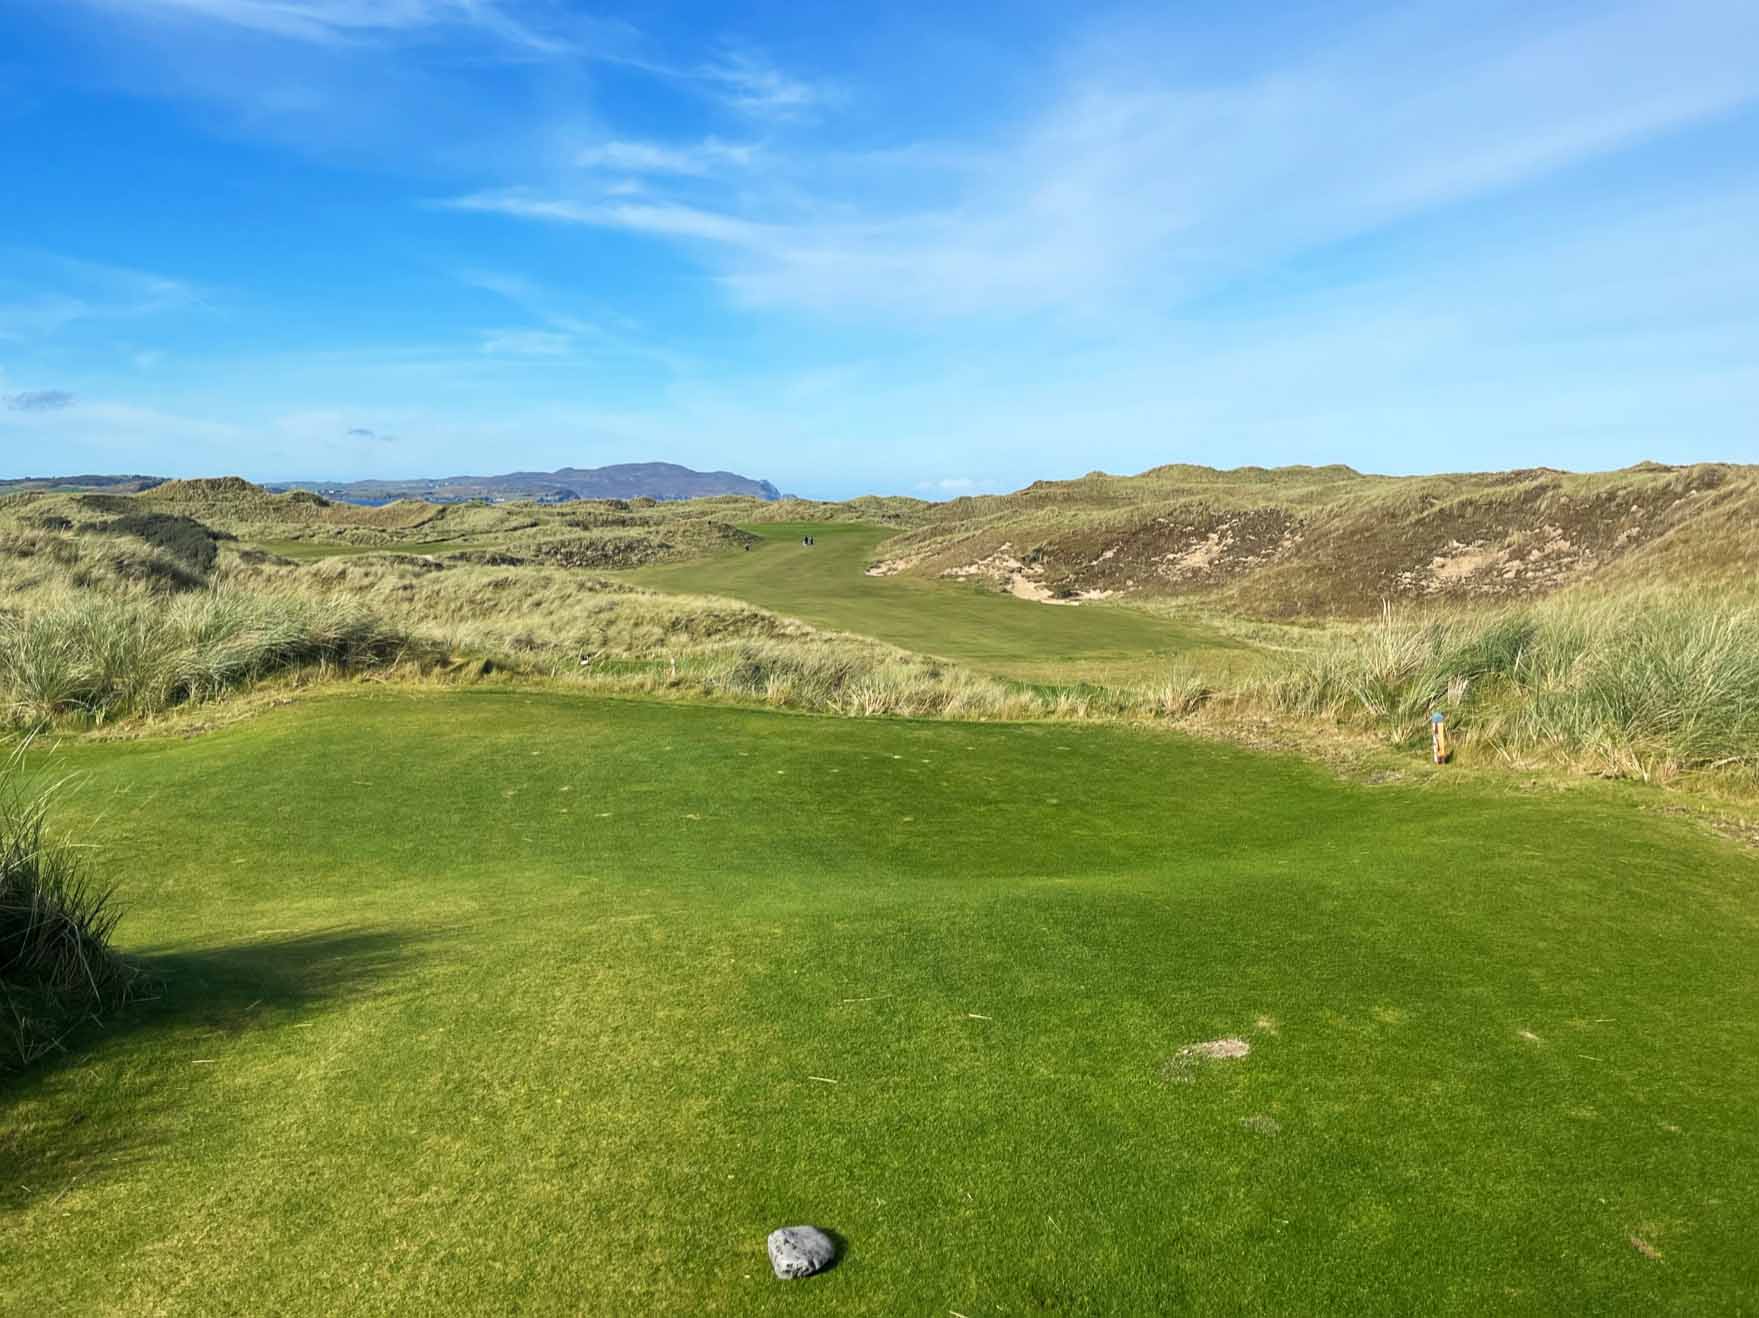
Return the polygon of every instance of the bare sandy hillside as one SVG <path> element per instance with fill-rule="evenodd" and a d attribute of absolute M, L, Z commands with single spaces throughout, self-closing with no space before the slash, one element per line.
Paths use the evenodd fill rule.
<path fill-rule="evenodd" d="M 1370 477 L 1343 467 L 1220 470 L 1172 465 L 1127 478 L 1095 473 L 1074 481 L 1037 483 L 1016 494 L 962 499 L 939 507 L 925 524 L 885 542 L 871 571 L 941 577 L 982 577 L 1025 597 L 1066 601 L 1125 596 L 1205 596 L 1234 608 L 1274 617 L 1361 613 L 1387 599 L 1453 601 L 1529 598 L 1590 579 L 1618 583 L 1752 580 L 1759 569 L 1759 467 L 1716 464 L 1675 467 L 1644 464 L 1616 472 L 1577 474 L 1546 469 L 1418 477 Z"/>

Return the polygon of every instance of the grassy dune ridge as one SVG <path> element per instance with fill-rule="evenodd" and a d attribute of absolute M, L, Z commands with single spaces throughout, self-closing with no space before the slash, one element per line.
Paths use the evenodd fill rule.
<path fill-rule="evenodd" d="M 647 499 L 584 501 L 553 505 L 529 503 L 436 505 L 409 499 L 374 507 L 338 503 L 303 490 L 274 495 L 238 477 L 167 482 L 139 494 L 33 492 L 0 496 L 0 525 L 29 530 L 95 531 L 132 517 L 180 518 L 200 523 L 222 538 L 266 548 L 299 561 L 373 551 L 492 553 L 509 560 L 527 558 L 564 566 L 625 567 L 710 553 L 745 539 L 734 525 L 779 519 L 829 521 L 856 518 L 899 527 L 930 506 L 914 500 L 860 499 L 838 506 L 726 496 L 669 503 Z"/>
<path fill-rule="evenodd" d="M 513 506 L 467 509 L 507 549 L 458 551 L 454 542 L 411 541 L 437 556 L 300 540 L 317 551 L 302 565 L 187 517 L 194 496 L 166 486 L 159 507 L 144 515 L 130 498 L 102 495 L 103 535 L 81 530 L 43 498 L 14 497 L 0 521 L 0 701 L 14 726 L 110 721 L 219 697 L 269 678 L 364 671 L 464 677 L 485 659 L 505 670 L 605 691 L 726 699 L 852 715 L 1172 720 L 1221 731 L 1298 719 L 1305 735 L 1331 726 L 1411 749 L 1421 745 L 1431 709 L 1447 709 L 1463 754 L 1658 780 L 1712 770 L 1740 786 L 1756 776 L 1756 598 L 1749 586 L 1574 588 L 1536 600 L 1397 606 L 1368 621 L 1337 619 L 1319 628 L 1272 623 L 1173 602 L 1059 608 L 1015 601 L 979 583 L 868 575 L 862 569 L 888 551 L 888 528 L 847 521 L 749 523 L 743 530 L 687 510 L 663 509 L 669 546 L 686 526 L 714 551 L 607 576 L 545 562 L 545 552 L 571 553 L 578 531 L 525 525 L 538 510 Z M 337 510 L 307 496 L 271 496 L 222 482 L 194 483 L 209 505 L 292 506 L 315 518 L 362 516 L 417 536 L 434 534 L 421 509 Z M 1314 500 L 1353 482 L 1346 472 L 1316 471 L 1303 489 Z M 598 506 L 572 512 L 575 523 L 624 514 Z M 612 527 L 612 538 L 660 535 L 654 528 Z M 625 566 L 652 558 L 651 549 L 610 556 Z"/>
<path fill-rule="evenodd" d="M 963 498 L 938 507 L 919 525 L 894 537 L 879 551 L 913 574 L 931 577 L 1008 557 L 1021 563 L 1035 582 L 1059 594 L 1092 591 L 1199 599 L 1229 613 L 1278 618 L 1371 617 L 1385 600 L 1413 603 L 1493 603 L 1535 598 L 1584 582 L 1619 588 L 1667 583 L 1750 586 L 1759 569 L 1759 467 L 1711 463 L 1677 468 L 1648 464 L 1614 472 L 1573 473 L 1545 470 L 1402 477 L 1366 476 L 1342 467 L 1217 470 L 1175 464 L 1127 478 L 1097 473 L 1072 481 L 1042 481 L 1014 494 Z"/>

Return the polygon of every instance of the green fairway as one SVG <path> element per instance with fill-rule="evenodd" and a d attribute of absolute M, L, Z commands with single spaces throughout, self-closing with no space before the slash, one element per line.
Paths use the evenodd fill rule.
<path fill-rule="evenodd" d="M 1250 653 L 1219 632 L 1196 623 L 1175 622 L 1112 605 L 1055 606 L 1025 601 L 970 582 L 932 581 L 905 576 L 871 577 L 864 574 L 876 545 L 896 532 L 880 527 L 832 523 L 760 524 L 743 528 L 764 538 L 749 552 L 725 554 L 684 563 L 648 567 L 619 575 L 654 589 L 732 596 L 824 627 L 872 636 L 904 648 L 1020 679 L 1077 678 L 1097 681 L 1151 678 L 1165 671 L 1168 656 L 1203 649 L 1222 659 L 1244 658 Z M 811 549 L 801 544 L 804 534 L 817 541 Z"/>
<path fill-rule="evenodd" d="M 72 1054 L 0 1089 L 0 1309 L 17 1314 L 600 1314 L 1737 1313 L 1758 1298 L 1759 864 L 1752 854 L 1599 793 L 1549 797 L 1339 783 L 1314 766 L 1176 737 L 1096 727 L 863 721 L 487 690 L 315 698 L 193 740 L 69 745 L 55 759 L 86 776 L 61 821 L 104 844 L 95 860 L 132 908 L 119 936 L 168 975 L 163 998 L 78 1041 Z M 825 1277 L 784 1284 L 768 1275 L 766 1232 L 815 1221 L 847 1239 L 847 1257 Z M 1181 1047 L 1231 1036 L 1251 1044 L 1249 1057 L 1187 1065 Z M 1089 624 L 1099 611 L 1038 609 Z"/>

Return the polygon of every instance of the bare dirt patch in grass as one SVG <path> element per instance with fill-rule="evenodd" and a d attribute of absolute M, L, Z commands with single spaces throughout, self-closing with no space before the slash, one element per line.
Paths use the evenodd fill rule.
<path fill-rule="evenodd" d="M 1242 1039 L 1229 1037 L 1187 1045 L 1180 1049 L 1164 1063 L 1161 1072 L 1162 1083 L 1191 1083 L 1198 1068 L 1207 1061 L 1237 1060 L 1246 1057 L 1251 1051 L 1251 1045 Z"/>
<path fill-rule="evenodd" d="M 1632 1247 L 1645 1258 L 1655 1261 L 1662 1261 L 1663 1257 L 1660 1251 L 1640 1236 L 1634 1234 L 1629 1237 L 1629 1241 Z"/>

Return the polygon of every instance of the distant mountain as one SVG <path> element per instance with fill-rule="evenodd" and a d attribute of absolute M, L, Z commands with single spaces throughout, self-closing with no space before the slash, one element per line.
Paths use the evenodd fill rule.
<path fill-rule="evenodd" d="M 517 472 L 494 476 L 466 476 L 405 480 L 371 480 L 351 482 L 300 481 L 267 485 L 274 492 L 302 489 L 347 502 L 375 504 L 401 499 L 418 499 L 437 503 L 524 500 L 563 502 L 575 500 L 646 497 L 665 501 L 717 495 L 744 495 L 770 501 L 782 498 L 778 488 L 766 480 L 756 480 L 726 471 L 701 472 L 671 463 L 615 464 L 595 469 L 563 468 L 553 472 Z"/>

